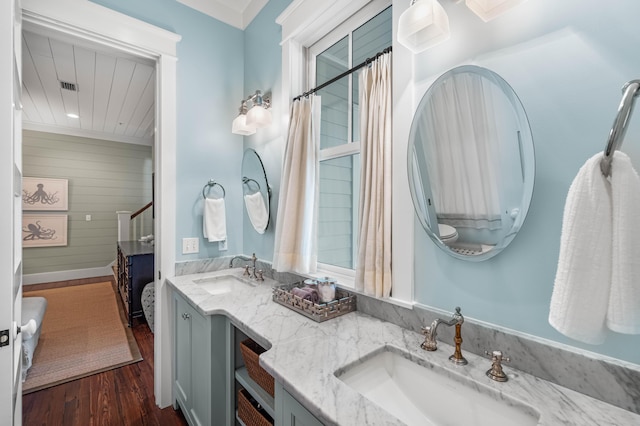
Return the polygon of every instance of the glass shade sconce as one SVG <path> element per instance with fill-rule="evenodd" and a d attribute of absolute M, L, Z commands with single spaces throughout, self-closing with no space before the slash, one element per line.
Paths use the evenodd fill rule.
<path fill-rule="evenodd" d="M 233 120 L 232 127 L 232 133 L 242 135 L 251 135 L 255 133 L 257 128 L 262 128 L 271 125 L 272 119 L 272 115 L 270 110 L 271 104 L 269 99 L 262 96 L 261 90 L 256 90 L 256 92 L 245 99 L 241 101 L 241 106 L 239 110 L 239 115 Z M 249 108 L 249 102 L 251 105 Z"/>
<path fill-rule="evenodd" d="M 239 115 L 233 120 L 232 125 L 232 134 L 246 135 L 246 136 L 254 134 L 256 131 L 256 129 L 247 125 L 246 120 L 247 108 L 246 101 L 243 100 L 241 106 L 239 110 Z"/>
<path fill-rule="evenodd" d="M 485 22 L 487 22 L 495 18 L 510 9 L 522 3 L 527 0 L 466 0 L 465 2 L 466 6 L 470 9 Z"/>
<path fill-rule="evenodd" d="M 398 42 L 416 54 L 424 51 L 450 38 L 449 19 L 442 5 L 436 0 L 411 0 L 409 8 L 402 13 L 399 19 L 397 37 Z M 486 23 L 510 9 L 526 1 L 527 0 L 465 0 L 465 5 Z"/>
<path fill-rule="evenodd" d="M 410 7 L 402 13 L 399 19 L 397 38 L 399 43 L 406 47 L 414 53 L 419 53 L 444 41 L 450 37 L 449 22 L 448 17 L 444 9 L 437 0 L 411 0 Z"/>

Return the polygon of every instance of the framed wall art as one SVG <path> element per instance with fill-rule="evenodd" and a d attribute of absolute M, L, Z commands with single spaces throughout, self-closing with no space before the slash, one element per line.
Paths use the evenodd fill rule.
<path fill-rule="evenodd" d="M 23 177 L 22 182 L 22 205 L 23 211 L 64 211 L 68 210 L 68 179 L 63 179 L 28 177 Z"/>
<path fill-rule="evenodd" d="M 63 246 L 67 246 L 67 232 L 68 216 L 64 215 L 46 214 L 42 215 L 32 214 L 24 214 L 22 225 L 22 242 L 23 248 L 34 247 L 42 247 Z"/>

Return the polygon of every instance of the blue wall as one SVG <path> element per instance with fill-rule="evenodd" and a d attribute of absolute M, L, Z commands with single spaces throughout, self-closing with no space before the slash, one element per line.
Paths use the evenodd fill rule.
<path fill-rule="evenodd" d="M 536 150 L 536 179 L 533 199 L 527 220 L 517 238 L 498 256 L 482 263 L 464 262 L 440 252 L 415 220 L 415 297 L 418 302 L 449 311 L 456 305 L 469 317 L 640 364 L 640 338 L 611 334 L 604 346 L 583 345 L 563 337 L 547 324 L 548 310 L 558 256 L 562 214 L 567 190 L 580 165 L 603 148 L 621 96 L 620 87 L 628 80 L 640 77 L 640 56 L 632 50 L 640 44 L 636 18 L 640 13 L 640 3 L 633 0 L 610 2 L 591 0 L 540 0 L 527 2 L 489 23 L 482 22 L 461 2 L 442 2 L 450 18 L 452 39 L 413 58 L 413 66 L 397 67 L 393 73 L 411 74 L 415 87 L 415 106 L 434 79 L 452 67 L 466 63 L 484 66 L 500 74 L 517 91 L 530 119 Z M 178 50 L 177 260 L 184 260 L 255 251 L 259 258 L 272 260 L 280 171 L 284 148 L 288 108 L 281 96 L 281 66 L 280 27 L 274 21 L 291 0 L 271 0 L 244 33 L 171 0 L 94 0 L 106 6 L 182 35 Z M 264 237 L 252 231 L 241 202 L 240 168 L 244 148 L 253 147 L 262 158 L 272 189 L 272 221 Z M 201 235 L 201 188 L 210 177 L 222 182 L 227 189 L 227 213 L 230 251 L 219 254 L 217 246 L 201 241 L 200 255 L 181 255 L 181 238 Z M 274 125 L 245 138 L 230 134 L 230 126 L 242 98 L 257 89 L 272 93 Z M 624 148 L 640 167 L 640 118 L 633 117 Z M 394 117 L 394 125 L 410 126 L 411 117 Z M 409 4 L 396 2 L 393 14 L 401 13 Z"/>
<path fill-rule="evenodd" d="M 94 0 L 94 2 L 183 36 L 177 47 L 177 119 L 176 198 L 176 260 L 195 260 L 242 252 L 242 236 L 243 232 L 241 187 L 239 178 L 243 151 L 243 137 L 231 134 L 231 123 L 237 113 L 239 102 L 244 96 L 244 32 L 171 0 Z M 209 179 L 214 179 L 222 184 L 227 191 L 226 204 L 228 243 L 228 252 L 218 252 L 218 243 L 207 243 L 202 237 L 202 189 Z M 200 237 L 200 254 L 182 255 L 182 239 L 186 237 Z"/>
<path fill-rule="evenodd" d="M 418 302 L 450 311 L 457 305 L 470 317 L 640 364 L 640 336 L 628 336 L 611 333 L 604 345 L 590 346 L 567 339 L 548 325 L 549 306 L 558 257 L 562 215 L 567 191 L 580 166 L 595 153 L 603 150 L 621 98 L 621 87 L 627 80 L 640 78 L 640 55 L 633 51 L 640 43 L 640 34 L 636 18 L 640 13 L 640 3 L 630 0 L 613 2 L 574 0 L 540 0 L 527 2 L 489 23 L 484 23 L 461 3 L 441 2 L 449 15 L 452 37 L 449 41 L 414 57 L 414 78 L 417 103 L 432 81 L 452 66 L 470 63 L 486 67 L 500 74 L 515 90 L 527 111 L 533 133 L 536 156 L 536 174 L 534 194 L 528 216 L 521 231 L 509 247 L 496 257 L 481 263 L 460 261 L 443 253 L 431 241 L 416 219 L 415 224 L 415 298 Z M 635 161 L 636 170 L 640 170 L 640 117 L 635 114 L 623 148 Z M 586 263 L 600 261 L 598 252 Z"/>
<path fill-rule="evenodd" d="M 280 43 L 281 39 L 281 27 L 275 21 L 292 0 L 270 0 L 260 13 L 245 30 L 244 83 L 246 96 L 258 89 L 272 94 L 272 105 L 273 123 L 270 127 L 257 130 L 256 134 L 244 137 L 244 148 L 253 148 L 262 159 L 269 182 L 272 188 L 271 205 L 271 221 L 264 235 L 260 235 L 253 229 L 245 210 L 243 214 L 244 228 L 244 253 L 249 254 L 255 252 L 258 258 L 272 260 L 273 254 L 277 208 L 278 204 L 282 158 L 285 148 L 289 108 L 281 96 L 282 86 L 281 82 L 282 58 Z"/>

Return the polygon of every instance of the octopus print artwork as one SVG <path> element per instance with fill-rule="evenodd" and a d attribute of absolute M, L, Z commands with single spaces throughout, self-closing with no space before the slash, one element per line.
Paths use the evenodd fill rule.
<path fill-rule="evenodd" d="M 67 246 L 67 215 L 48 215 L 27 214 L 23 215 L 22 232 L 22 244 L 24 248 L 33 247 L 40 247 L 63 246 Z"/>
<path fill-rule="evenodd" d="M 30 211 L 66 211 L 68 208 L 68 179 L 62 179 L 42 178 L 30 177 L 24 177 L 22 181 L 22 202 L 23 210 Z"/>

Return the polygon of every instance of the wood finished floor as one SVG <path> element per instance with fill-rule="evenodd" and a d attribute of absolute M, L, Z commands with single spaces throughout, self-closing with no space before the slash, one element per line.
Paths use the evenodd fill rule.
<path fill-rule="evenodd" d="M 140 362 L 32 393 L 23 396 L 23 426 L 48 425 L 75 425 L 79 426 L 110 425 L 126 426 L 133 425 L 187 425 L 182 413 L 170 407 L 161 409 L 155 405 L 153 378 L 153 335 L 144 320 L 134 320 L 133 332 L 143 358 Z"/>

